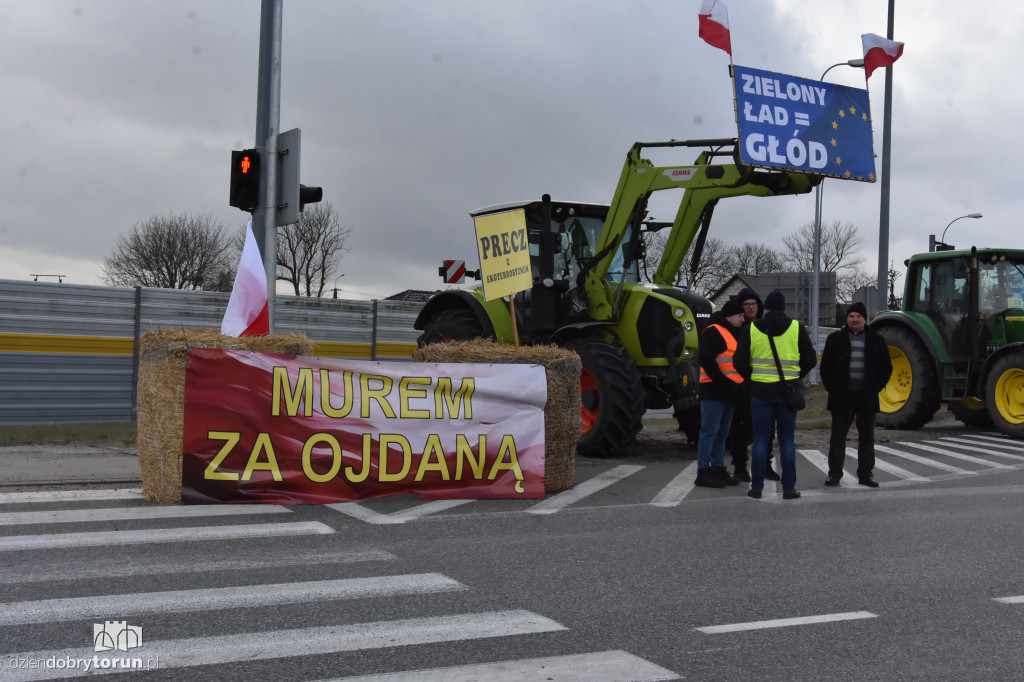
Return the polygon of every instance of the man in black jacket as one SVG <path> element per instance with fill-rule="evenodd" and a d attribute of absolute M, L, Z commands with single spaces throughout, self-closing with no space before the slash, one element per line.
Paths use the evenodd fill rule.
<path fill-rule="evenodd" d="M 887 383 L 893 371 L 887 344 L 878 332 L 866 326 L 866 309 L 863 303 L 856 302 L 848 310 L 846 326 L 828 336 L 821 358 L 820 377 L 828 395 L 827 407 L 832 417 L 828 462 L 829 470 L 826 486 L 838 486 L 844 472 L 845 444 L 850 425 L 855 421 L 858 433 L 858 479 L 860 484 L 874 488 L 880 485 L 872 479 L 875 461 L 873 433 L 876 415 L 880 408 L 878 394 Z"/>
<path fill-rule="evenodd" d="M 751 487 L 747 495 L 760 500 L 764 485 L 768 444 L 771 439 L 771 426 L 775 425 L 779 443 L 779 459 L 782 470 L 781 480 L 784 500 L 798 499 L 801 495 L 796 488 L 796 464 L 795 441 L 796 411 L 789 401 L 787 383 L 805 377 L 817 363 L 816 352 L 805 327 L 785 314 L 785 298 L 781 291 L 774 290 L 764 300 L 765 314 L 763 319 L 752 322 L 738 338 L 734 361 L 736 369 L 749 385 L 753 433 L 753 443 L 751 451 Z"/>

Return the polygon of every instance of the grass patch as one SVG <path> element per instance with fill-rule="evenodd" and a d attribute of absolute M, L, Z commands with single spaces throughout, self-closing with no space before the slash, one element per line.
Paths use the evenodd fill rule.
<path fill-rule="evenodd" d="M 123 447 L 132 447 L 136 445 L 136 422 L 116 422 L 114 423 L 79 423 L 0 426 L 0 445 L 68 444 L 107 445 Z"/>

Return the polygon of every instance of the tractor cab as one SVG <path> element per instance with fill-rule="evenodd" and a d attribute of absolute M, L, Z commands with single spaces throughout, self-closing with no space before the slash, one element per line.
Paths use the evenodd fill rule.
<path fill-rule="evenodd" d="M 516 313 L 523 319 L 519 329 L 537 342 L 546 341 L 546 337 L 567 324 L 587 319 L 587 302 L 582 288 L 585 274 L 595 259 L 608 211 L 608 205 L 551 201 L 547 203 L 539 201 L 508 204 L 481 209 L 472 213 L 473 217 L 522 209 L 525 215 L 533 283 L 532 288 L 515 294 Z M 639 282 L 639 265 L 637 259 L 627 259 L 625 254 L 631 243 L 628 233 L 614 255 L 606 276 L 608 282 Z M 545 209 L 551 214 L 545 218 Z"/>

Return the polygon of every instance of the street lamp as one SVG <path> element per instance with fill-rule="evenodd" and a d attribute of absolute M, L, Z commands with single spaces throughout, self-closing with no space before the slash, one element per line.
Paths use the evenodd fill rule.
<path fill-rule="evenodd" d="M 953 223 L 959 220 L 964 218 L 979 219 L 984 216 L 980 213 L 969 213 L 971 214 L 964 215 L 954 219 L 948 223 L 942 234 L 942 235 L 939 241 L 945 244 L 945 233 Z"/>
<path fill-rule="evenodd" d="M 815 350 L 819 351 L 818 328 L 819 324 L 820 290 L 820 261 L 821 239 L 822 197 L 823 178 L 815 188 L 815 212 L 814 235 L 813 264 L 813 282 L 811 296 L 810 327 L 812 331 L 812 339 Z M 822 81 L 829 71 L 835 67 L 845 65 L 856 68 L 864 68 L 864 59 L 858 58 L 834 64 L 825 70 L 818 81 Z"/>

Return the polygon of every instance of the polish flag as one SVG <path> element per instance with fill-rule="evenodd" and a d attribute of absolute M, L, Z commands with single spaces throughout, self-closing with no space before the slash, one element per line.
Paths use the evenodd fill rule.
<path fill-rule="evenodd" d="M 267 281 L 261 256 L 249 221 L 247 226 L 246 237 L 241 259 L 221 328 L 222 335 L 237 337 L 269 335 L 269 306 Z"/>
<path fill-rule="evenodd" d="M 723 50 L 732 56 L 731 43 L 727 11 L 725 4 L 719 0 L 704 0 L 699 12 L 699 36 L 710 45 Z"/>
<path fill-rule="evenodd" d="M 876 34 L 869 33 L 862 35 L 866 79 L 870 77 L 874 69 L 891 65 L 902 55 L 904 43 L 889 40 Z"/>

